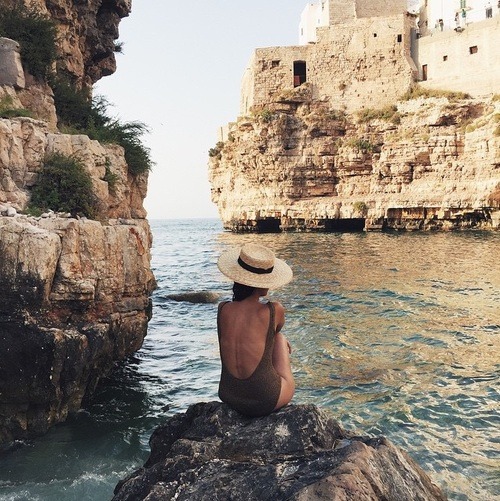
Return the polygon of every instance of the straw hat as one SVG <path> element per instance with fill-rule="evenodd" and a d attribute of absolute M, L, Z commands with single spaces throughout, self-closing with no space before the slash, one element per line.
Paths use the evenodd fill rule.
<path fill-rule="evenodd" d="M 268 248 L 258 244 L 248 243 L 239 248 L 235 248 L 224 252 L 220 257 L 218 261 L 218 268 L 223 274 L 235 282 L 252 287 L 275 289 L 286 284 L 291 281 L 293 277 L 293 273 L 291 269 L 283 260 L 276 258 L 274 252 Z"/>

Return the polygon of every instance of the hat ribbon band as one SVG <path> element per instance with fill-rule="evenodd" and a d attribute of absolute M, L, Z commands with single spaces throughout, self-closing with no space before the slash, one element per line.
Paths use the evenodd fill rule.
<path fill-rule="evenodd" d="M 270 268 L 267 269 L 257 268 L 247 264 L 239 256 L 238 260 L 238 264 L 243 268 L 246 270 L 256 274 L 269 274 L 273 272 L 274 266 Z"/>

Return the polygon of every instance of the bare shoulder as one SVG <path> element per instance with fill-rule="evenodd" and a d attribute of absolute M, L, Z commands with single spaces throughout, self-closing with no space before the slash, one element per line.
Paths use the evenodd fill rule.
<path fill-rule="evenodd" d="M 284 314 L 285 310 L 284 306 L 279 302 L 277 301 L 272 301 L 272 303 L 274 306 L 275 310 L 277 314 L 280 313 Z"/>
<path fill-rule="evenodd" d="M 278 332 L 284 324 L 285 320 L 285 309 L 281 303 L 276 301 L 272 301 L 273 306 L 274 304 L 275 314 L 275 318 L 276 324 L 278 328 Z"/>

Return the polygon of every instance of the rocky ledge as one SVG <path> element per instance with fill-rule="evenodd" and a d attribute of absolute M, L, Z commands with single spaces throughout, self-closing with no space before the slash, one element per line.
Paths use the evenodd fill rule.
<path fill-rule="evenodd" d="M 468 99 L 454 101 L 445 97 L 402 100 L 383 110 L 364 110 L 352 115 L 329 107 L 334 104 L 297 94 L 269 104 L 267 108 L 239 118 L 231 125 L 223 138 L 210 152 L 209 171 L 212 199 L 216 203 L 225 228 L 237 232 L 400 230 L 446 230 L 472 228 L 500 229 L 500 101 L 497 96 L 484 101 Z"/>
<path fill-rule="evenodd" d="M 266 417 L 255 419 L 243 417 L 224 404 L 213 402 L 194 404 L 185 413 L 176 415 L 155 430 L 150 440 L 151 454 L 144 466 L 119 483 L 115 489 L 114 501 L 147 499 L 151 501 L 168 499 L 185 500 L 305 500 L 408 501 L 412 500 L 429 501 L 446 500 L 445 496 L 422 469 L 404 452 L 383 437 L 356 436 L 342 429 L 329 414 L 313 405 L 291 405 Z"/>
<path fill-rule="evenodd" d="M 149 298 L 156 284 L 150 266 L 151 232 L 142 203 L 146 194 L 147 172 L 133 177 L 129 172 L 122 147 L 115 145 L 102 145 L 86 136 L 52 133 L 45 122 L 26 118 L 0 119 L 0 447 L 13 440 L 30 438 L 44 433 L 53 425 L 65 420 L 68 414 L 79 410 L 91 396 L 100 378 L 108 373 L 115 363 L 139 349 L 146 335 L 150 309 Z M 48 211 L 38 218 L 24 214 L 30 201 L 30 194 L 43 167 L 43 158 L 55 153 L 79 160 L 91 178 L 101 215 L 99 221 Z"/>
<path fill-rule="evenodd" d="M 146 220 L 109 220 L 106 224 L 96 221 L 59 217 L 35 218 L 19 215 L 0 219 L 0 446 L 15 439 L 25 439 L 45 433 L 52 425 L 65 420 L 68 414 L 77 411 L 92 394 L 100 378 L 108 372 L 114 364 L 140 348 L 146 333 L 150 311 L 149 296 L 154 287 L 154 280 L 149 266 L 151 234 Z"/>

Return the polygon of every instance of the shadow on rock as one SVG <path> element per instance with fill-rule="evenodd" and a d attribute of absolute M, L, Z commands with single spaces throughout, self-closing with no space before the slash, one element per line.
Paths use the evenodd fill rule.
<path fill-rule="evenodd" d="M 209 499 L 275 501 L 286 500 L 307 501 L 311 500 L 402 501 L 444 501 L 446 497 L 421 468 L 403 451 L 383 437 L 373 438 L 356 436 L 344 430 L 329 414 L 313 405 L 290 405 L 268 416 L 260 418 L 246 418 L 219 402 L 194 404 L 183 414 L 177 414 L 155 430 L 150 440 L 151 454 L 144 466 L 119 483 L 115 489 L 114 501 L 175 499 L 192 501 Z"/>

